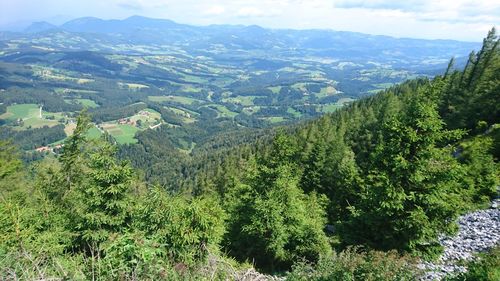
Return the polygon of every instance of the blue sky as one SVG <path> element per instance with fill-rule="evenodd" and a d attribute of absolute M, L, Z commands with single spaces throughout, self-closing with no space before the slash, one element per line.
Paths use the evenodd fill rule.
<path fill-rule="evenodd" d="M 0 4 L 0 29 L 39 20 L 46 20 L 57 24 L 69 19 L 85 16 L 92 16 L 107 19 L 115 18 L 119 19 L 134 15 L 139 15 L 158 18 L 167 18 L 182 23 L 199 25 L 216 24 L 257 24 L 265 27 L 303 29 L 313 28 L 342 30 L 405 37 L 437 39 L 451 39 L 471 41 L 480 41 L 492 26 L 500 26 L 500 0 L 402 0 L 398 1 L 378 0 L 217 0 L 210 1 L 198 0 L 44 0 L 2 0 Z"/>

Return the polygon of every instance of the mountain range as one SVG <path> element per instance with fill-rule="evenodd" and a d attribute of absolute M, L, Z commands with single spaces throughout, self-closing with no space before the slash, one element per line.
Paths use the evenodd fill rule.
<path fill-rule="evenodd" d="M 34 22 L 23 31 L 36 37 L 36 34 L 49 34 L 69 32 L 81 34 L 95 34 L 106 35 L 108 40 L 112 40 L 116 43 L 173 45 L 200 50 L 222 47 L 234 50 L 259 50 L 287 52 L 294 53 L 298 50 L 313 55 L 340 58 L 374 59 L 384 57 L 389 57 L 402 60 L 410 60 L 414 58 L 431 57 L 448 59 L 454 56 L 463 56 L 471 50 L 476 49 L 480 46 L 480 42 L 464 42 L 449 40 L 432 40 L 401 38 L 395 38 L 387 36 L 371 35 L 353 32 L 326 30 L 315 30 L 269 29 L 254 25 L 249 26 L 239 25 L 219 25 L 197 26 L 181 24 L 165 19 L 156 19 L 139 16 L 132 16 L 122 20 L 105 20 L 93 17 L 84 17 L 71 20 L 58 26 L 45 22 Z M 2 33 L 2 37 L 20 36 L 20 33 L 9 33 Z"/>

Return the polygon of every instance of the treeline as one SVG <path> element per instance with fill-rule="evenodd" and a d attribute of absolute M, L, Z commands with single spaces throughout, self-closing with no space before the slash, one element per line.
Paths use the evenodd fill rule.
<path fill-rule="evenodd" d="M 0 232 L 2 236 L 0 243 L 0 275 L 8 279 L 28 279 L 57 277 L 71 279 L 84 279 L 95 278 L 111 280 L 136 278 L 145 279 L 171 278 L 180 279 L 183 271 L 203 260 L 211 253 L 217 253 L 217 244 L 223 232 L 223 212 L 215 199 L 203 198 L 189 200 L 178 196 L 170 196 L 163 190 L 156 188 L 149 190 L 134 177 L 133 170 L 127 163 L 117 161 L 114 156 L 116 148 L 105 138 L 95 141 L 87 140 L 85 134 L 90 125 L 90 117 L 81 115 L 74 133 L 66 142 L 62 154 L 56 159 L 47 158 L 35 166 L 32 178 L 22 169 L 14 148 L 6 142 L 0 142 L 0 200 Z M 174 270 L 177 264 L 179 271 Z"/>
<path fill-rule="evenodd" d="M 223 148 L 233 147 L 238 144 L 251 142 L 256 139 L 259 134 L 247 129 L 239 127 L 232 120 L 225 121 L 208 119 L 192 124 L 185 124 L 181 127 L 172 127 L 168 125 L 163 125 L 155 129 L 138 132 L 136 136 L 138 143 L 120 146 L 118 157 L 131 161 L 134 167 L 144 172 L 145 180 L 151 184 L 158 184 L 173 192 L 179 192 L 184 186 L 193 184 L 194 175 L 202 173 L 197 168 L 201 168 L 198 160 L 209 154 L 216 153 Z"/>
<path fill-rule="evenodd" d="M 161 116 L 164 121 L 170 124 L 179 126 L 183 125 L 183 123 L 181 119 L 176 113 L 169 109 L 156 103 L 148 102 L 147 105 L 150 108 L 160 113 Z"/>
<path fill-rule="evenodd" d="M 64 130 L 64 125 L 60 124 L 52 127 L 46 126 L 39 128 L 30 129 L 22 130 L 15 130 L 8 127 L 4 126 L 0 128 L 0 139 L 5 140 L 9 140 L 16 144 L 23 150 L 32 150 L 38 147 L 47 145 L 53 143 L 62 139 L 66 138 L 66 134 Z"/>
<path fill-rule="evenodd" d="M 139 103 L 120 107 L 115 107 L 97 108 L 89 110 L 93 121 L 99 123 L 104 122 L 121 119 L 122 118 L 126 118 L 134 115 L 140 111 L 146 109 L 147 105 L 144 103 Z"/>
<path fill-rule="evenodd" d="M 22 88 L 12 87 L 7 91 L 0 95 L 0 103 L 3 103 L 4 106 L 15 104 L 31 104 L 29 103 L 39 104 L 43 105 L 44 110 L 51 112 L 71 112 L 78 111 L 82 109 L 82 105 L 66 103 L 63 99 L 48 91 L 44 89 Z"/>

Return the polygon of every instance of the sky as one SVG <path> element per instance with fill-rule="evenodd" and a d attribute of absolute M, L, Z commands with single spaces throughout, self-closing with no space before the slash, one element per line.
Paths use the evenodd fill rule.
<path fill-rule="evenodd" d="M 26 25 L 31 22 L 45 20 L 59 25 L 67 20 L 79 17 L 90 16 L 106 19 L 121 19 L 134 15 L 168 19 L 181 23 L 197 25 L 220 24 L 241 24 L 250 25 L 254 24 L 270 28 L 312 29 L 329 29 L 399 37 L 434 39 L 452 39 L 466 41 L 481 41 L 492 26 L 500 27 L 500 0 L 401 0 L 397 1 L 381 0 L 216 0 L 209 1 L 200 0 L 0 0 L 0 30 Z"/>

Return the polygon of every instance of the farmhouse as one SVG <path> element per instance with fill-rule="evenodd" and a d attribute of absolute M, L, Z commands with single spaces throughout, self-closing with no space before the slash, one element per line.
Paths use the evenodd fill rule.
<path fill-rule="evenodd" d="M 46 146 L 41 146 L 43 147 L 39 147 L 35 149 L 37 152 L 43 152 L 52 151 L 52 149 L 50 147 Z"/>
<path fill-rule="evenodd" d="M 138 112 L 138 114 L 144 116 L 148 116 L 149 117 L 151 113 L 147 111 L 142 110 Z"/>
<path fill-rule="evenodd" d="M 119 119 L 117 123 L 121 125 L 125 125 L 126 124 L 135 126 L 135 121 L 134 121 L 129 118 L 123 118 Z"/>

